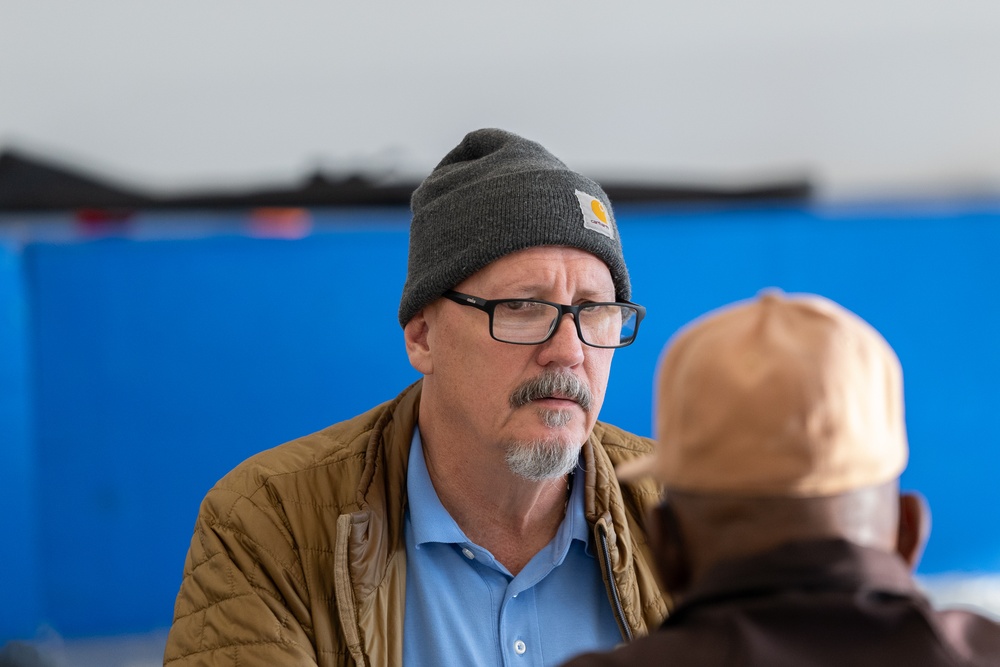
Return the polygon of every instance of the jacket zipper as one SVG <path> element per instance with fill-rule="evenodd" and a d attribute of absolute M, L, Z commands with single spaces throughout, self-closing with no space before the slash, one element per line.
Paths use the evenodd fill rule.
<path fill-rule="evenodd" d="M 602 563 L 606 571 L 607 579 L 609 583 L 614 612 L 623 630 L 626 641 L 631 642 L 633 638 L 631 629 L 626 619 L 619 595 L 616 581 L 613 575 L 613 571 L 608 543 L 608 535 L 606 526 L 602 522 L 597 525 L 602 555 Z"/>

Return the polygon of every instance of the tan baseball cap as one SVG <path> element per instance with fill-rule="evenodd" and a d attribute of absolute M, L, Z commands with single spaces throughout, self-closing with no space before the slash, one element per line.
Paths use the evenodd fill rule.
<path fill-rule="evenodd" d="M 669 489 L 758 496 L 826 496 L 896 479 L 906 466 L 908 451 L 903 412 L 902 372 L 897 357 L 883 337 L 861 318 L 823 297 L 805 294 L 789 295 L 773 289 L 761 292 L 757 298 L 723 307 L 687 324 L 669 341 L 659 362 L 654 409 L 657 446 L 652 455 L 620 465 L 617 474 L 623 481 L 653 475 Z"/>

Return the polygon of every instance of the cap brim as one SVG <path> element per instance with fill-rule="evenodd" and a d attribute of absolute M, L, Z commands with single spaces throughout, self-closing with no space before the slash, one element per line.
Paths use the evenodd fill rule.
<path fill-rule="evenodd" d="M 616 476 L 620 482 L 632 482 L 637 481 L 654 476 L 656 456 L 651 454 L 620 463 L 615 469 Z"/>

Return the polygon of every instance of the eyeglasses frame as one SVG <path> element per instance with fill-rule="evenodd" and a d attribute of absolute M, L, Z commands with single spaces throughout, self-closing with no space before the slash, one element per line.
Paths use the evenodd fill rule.
<path fill-rule="evenodd" d="M 567 314 L 572 314 L 579 341 L 588 346 L 601 349 L 618 349 L 632 344 L 636 339 L 641 321 L 645 318 L 646 309 L 639 304 L 627 301 L 615 302 L 587 302 L 576 305 L 566 305 L 539 299 L 509 298 L 489 300 L 447 289 L 441 296 L 460 305 L 469 306 L 487 313 L 489 317 L 489 330 L 491 338 L 499 342 L 516 345 L 540 345 L 550 340 L 558 330 L 563 317 Z M 559 313 L 545 338 L 536 342 L 516 342 L 498 339 L 493 332 L 493 320 L 496 306 L 510 302 L 531 302 L 544 304 L 558 309 Z M 578 313 L 585 308 L 591 308 L 596 306 L 625 306 L 636 310 L 636 322 L 631 338 L 623 344 L 611 346 L 597 345 L 588 342 L 584 339 Z"/>

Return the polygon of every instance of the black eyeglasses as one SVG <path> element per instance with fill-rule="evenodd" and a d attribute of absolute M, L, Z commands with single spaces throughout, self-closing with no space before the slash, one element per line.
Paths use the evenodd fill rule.
<path fill-rule="evenodd" d="M 617 348 L 627 346 L 635 340 L 639 325 L 645 315 L 645 308 L 637 304 L 628 302 L 595 302 L 576 305 L 566 305 L 535 299 L 507 299 L 489 300 L 449 290 L 442 296 L 461 305 L 471 306 L 489 314 L 490 336 L 497 341 L 514 344 L 533 345 L 544 343 L 554 335 L 564 314 L 572 314 L 580 341 L 590 346 L 600 348 Z"/>

